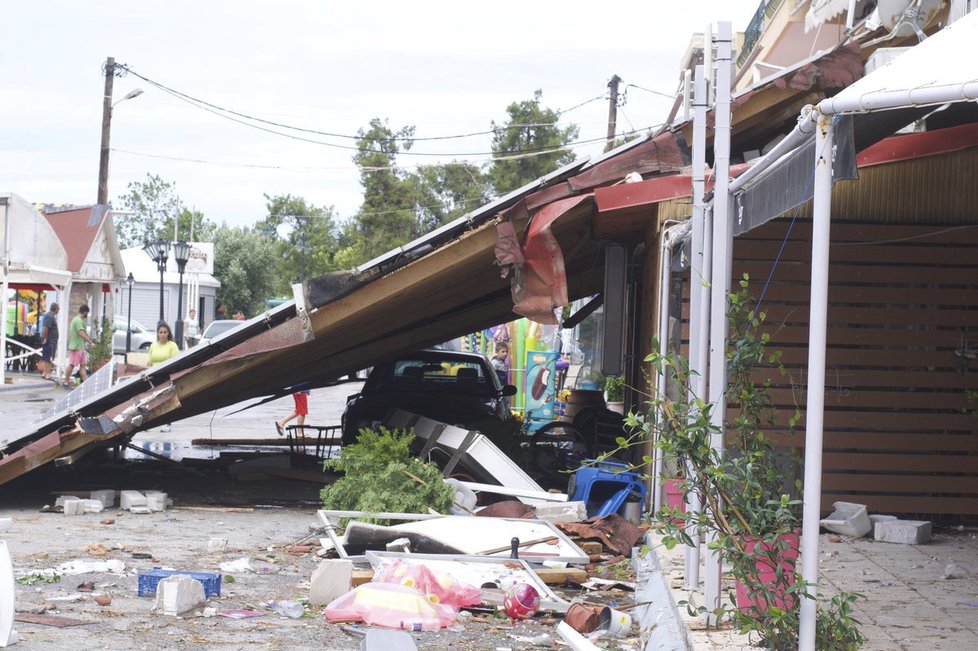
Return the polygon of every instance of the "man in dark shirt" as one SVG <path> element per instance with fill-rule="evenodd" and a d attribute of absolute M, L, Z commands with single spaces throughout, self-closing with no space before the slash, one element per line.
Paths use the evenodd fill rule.
<path fill-rule="evenodd" d="M 51 374 L 59 336 L 57 321 L 57 316 L 60 310 L 58 303 L 55 302 L 50 305 L 49 311 L 42 315 L 40 324 L 41 342 L 41 359 L 38 365 L 44 379 L 51 379 Z"/>

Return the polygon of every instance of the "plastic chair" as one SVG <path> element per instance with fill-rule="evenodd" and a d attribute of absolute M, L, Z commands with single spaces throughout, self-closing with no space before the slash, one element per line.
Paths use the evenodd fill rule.
<path fill-rule="evenodd" d="M 622 511 L 628 501 L 635 495 L 639 496 L 641 512 L 644 512 L 647 495 L 647 490 L 639 474 L 634 472 L 629 472 L 626 464 L 602 461 L 586 460 L 583 466 L 576 471 L 573 480 L 572 501 L 583 501 L 586 505 L 588 517 L 602 517 Z"/>

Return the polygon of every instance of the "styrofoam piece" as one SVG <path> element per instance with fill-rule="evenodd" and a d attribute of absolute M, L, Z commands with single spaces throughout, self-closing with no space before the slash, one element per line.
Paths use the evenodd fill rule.
<path fill-rule="evenodd" d="M 932 525 L 930 521 L 893 520 L 875 523 L 874 539 L 881 542 L 916 545 L 928 542 L 932 535 Z"/>
<path fill-rule="evenodd" d="M 161 580 L 157 586 L 154 609 L 162 612 L 166 615 L 174 616 L 182 614 L 206 603 L 204 587 L 201 582 L 189 576 L 178 574 Z"/>
<path fill-rule="evenodd" d="M 166 493 L 158 491 L 146 491 L 144 494 L 146 498 L 148 507 L 151 511 L 158 512 L 166 511 L 168 497 Z"/>
<path fill-rule="evenodd" d="M 123 510 L 132 510 L 133 507 L 139 507 L 148 508 L 148 502 L 146 497 L 142 492 L 133 490 L 124 490 L 120 492 L 120 508 Z"/>
<path fill-rule="evenodd" d="M 226 550 L 228 545 L 228 539 L 221 537 L 213 537 L 208 540 L 208 552 L 211 553 L 222 552 Z"/>
<path fill-rule="evenodd" d="M 587 519 L 587 513 L 586 504 L 581 501 L 573 501 L 561 503 L 541 503 L 534 506 L 536 519 L 544 520 L 548 522 L 555 523 L 580 522 Z"/>
<path fill-rule="evenodd" d="M 12 526 L 13 521 L 12 518 L 0 518 L 0 532 L 8 531 Z"/>
<path fill-rule="evenodd" d="M 834 512 L 825 519 L 820 520 L 820 525 L 826 529 L 835 533 L 856 538 L 862 537 L 869 533 L 873 527 L 868 515 L 865 505 L 840 501 L 833 504 Z"/>
<path fill-rule="evenodd" d="M 15 613 L 15 587 L 13 571 L 10 555 L 5 541 L 0 540 L 0 648 L 4 648 L 17 642 L 17 636 L 13 629 L 13 624 Z"/>
<path fill-rule="evenodd" d="M 63 509 L 63 514 L 66 516 L 80 515 L 84 513 L 82 505 L 82 499 L 74 496 L 63 496 L 58 498 L 61 502 L 61 505 Z"/>
<path fill-rule="evenodd" d="M 318 606 L 324 606 L 351 589 L 352 581 L 353 564 L 350 560 L 338 559 L 327 559 L 320 562 L 311 575 L 310 593 L 309 600 L 311 605 Z"/>
<path fill-rule="evenodd" d="M 82 499 L 78 502 L 83 513 L 100 513 L 105 509 L 102 501 L 98 499 Z"/>
<path fill-rule="evenodd" d="M 114 506 L 116 498 L 116 491 L 112 489 L 106 489 L 102 490 L 90 491 L 90 499 L 96 499 L 100 501 L 104 508 L 110 508 Z"/>

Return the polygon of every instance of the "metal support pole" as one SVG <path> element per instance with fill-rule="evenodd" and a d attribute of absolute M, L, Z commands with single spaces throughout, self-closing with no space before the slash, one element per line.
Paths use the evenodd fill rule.
<path fill-rule="evenodd" d="M 818 115 L 816 134 L 811 273 L 810 320 L 806 422 L 802 550 L 802 578 L 812 598 L 802 598 L 800 612 L 799 651 L 815 651 L 816 611 L 818 588 L 818 560 L 823 438 L 827 313 L 831 204 L 833 133 L 831 115 Z"/>
<path fill-rule="evenodd" d="M 2 204 L 4 209 L 3 242 L 2 289 L 0 289 L 0 303 L 3 307 L 3 319 L 0 325 L 0 385 L 6 384 L 7 344 L 8 333 L 7 328 L 7 294 L 9 286 L 9 261 L 10 255 L 9 232 L 9 206 L 5 197 Z"/>
<path fill-rule="evenodd" d="M 183 265 L 180 265 L 179 271 L 178 300 L 176 321 L 174 325 L 174 334 L 178 348 L 182 350 L 183 348 L 183 330 L 182 303 L 183 278 L 184 270 Z"/>
<path fill-rule="evenodd" d="M 717 69 L 714 147 L 715 159 L 714 170 L 715 174 L 713 240 L 709 374 L 709 401 L 712 405 L 711 420 L 717 431 L 711 436 L 711 447 L 722 457 L 724 448 L 727 374 L 726 353 L 726 342 L 728 334 L 727 310 L 732 268 L 732 223 L 729 193 L 729 172 L 731 109 L 731 26 L 729 22 L 720 22 L 717 33 Z M 708 552 L 705 567 L 704 599 L 707 611 L 711 612 L 720 607 L 721 583 L 721 559 L 716 549 L 709 549 L 716 535 L 709 535 L 707 539 Z M 708 614 L 708 620 L 713 621 L 714 617 Z"/>
<path fill-rule="evenodd" d="M 128 282 L 128 300 L 127 323 L 126 346 L 126 350 L 127 356 L 131 349 L 132 327 L 132 317 L 131 319 L 132 307 L 133 275 L 130 272 Z"/>
<path fill-rule="evenodd" d="M 693 103 L 692 176 L 692 241 L 691 246 L 689 347 L 692 394 L 690 398 L 691 419 L 696 417 L 692 412 L 697 399 L 706 399 L 709 340 L 709 289 L 711 252 L 709 246 L 706 212 L 704 204 L 706 142 L 705 144 L 707 103 L 706 90 L 706 74 L 702 65 L 695 68 Z M 700 537 L 695 523 L 698 514 L 702 512 L 702 505 L 698 494 L 690 494 L 687 506 L 695 521 L 686 529 L 694 545 L 686 547 L 684 572 L 687 588 L 694 588 L 699 585 Z M 692 469 L 686 468 L 686 477 L 694 480 Z"/>
<path fill-rule="evenodd" d="M 164 313 L 164 281 L 165 261 L 161 259 L 157 261 L 160 277 L 159 300 L 159 322 L 165 322 Z"/>

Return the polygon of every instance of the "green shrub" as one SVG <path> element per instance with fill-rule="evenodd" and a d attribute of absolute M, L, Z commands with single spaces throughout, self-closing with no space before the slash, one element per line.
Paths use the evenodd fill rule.
<path fill-rule="evenodd" d="M 410 447 L 414 437 L 412 433 L 380 427 L 378 431 L 363 429 L 356 443 L 344 447 L 340 459 L 326 460 L 324 469 L 342 472 L 344 476 L 322 490 L 321 498 L 326 509 L 360 511 L 367 514 L 384 512 L 399 513 L 427 513 L 429 508 L 446 514 L 453 503 L 454 491 L 443 482 L 441 470 L 434 464 L 420 461 L 411 454 Z"/>

